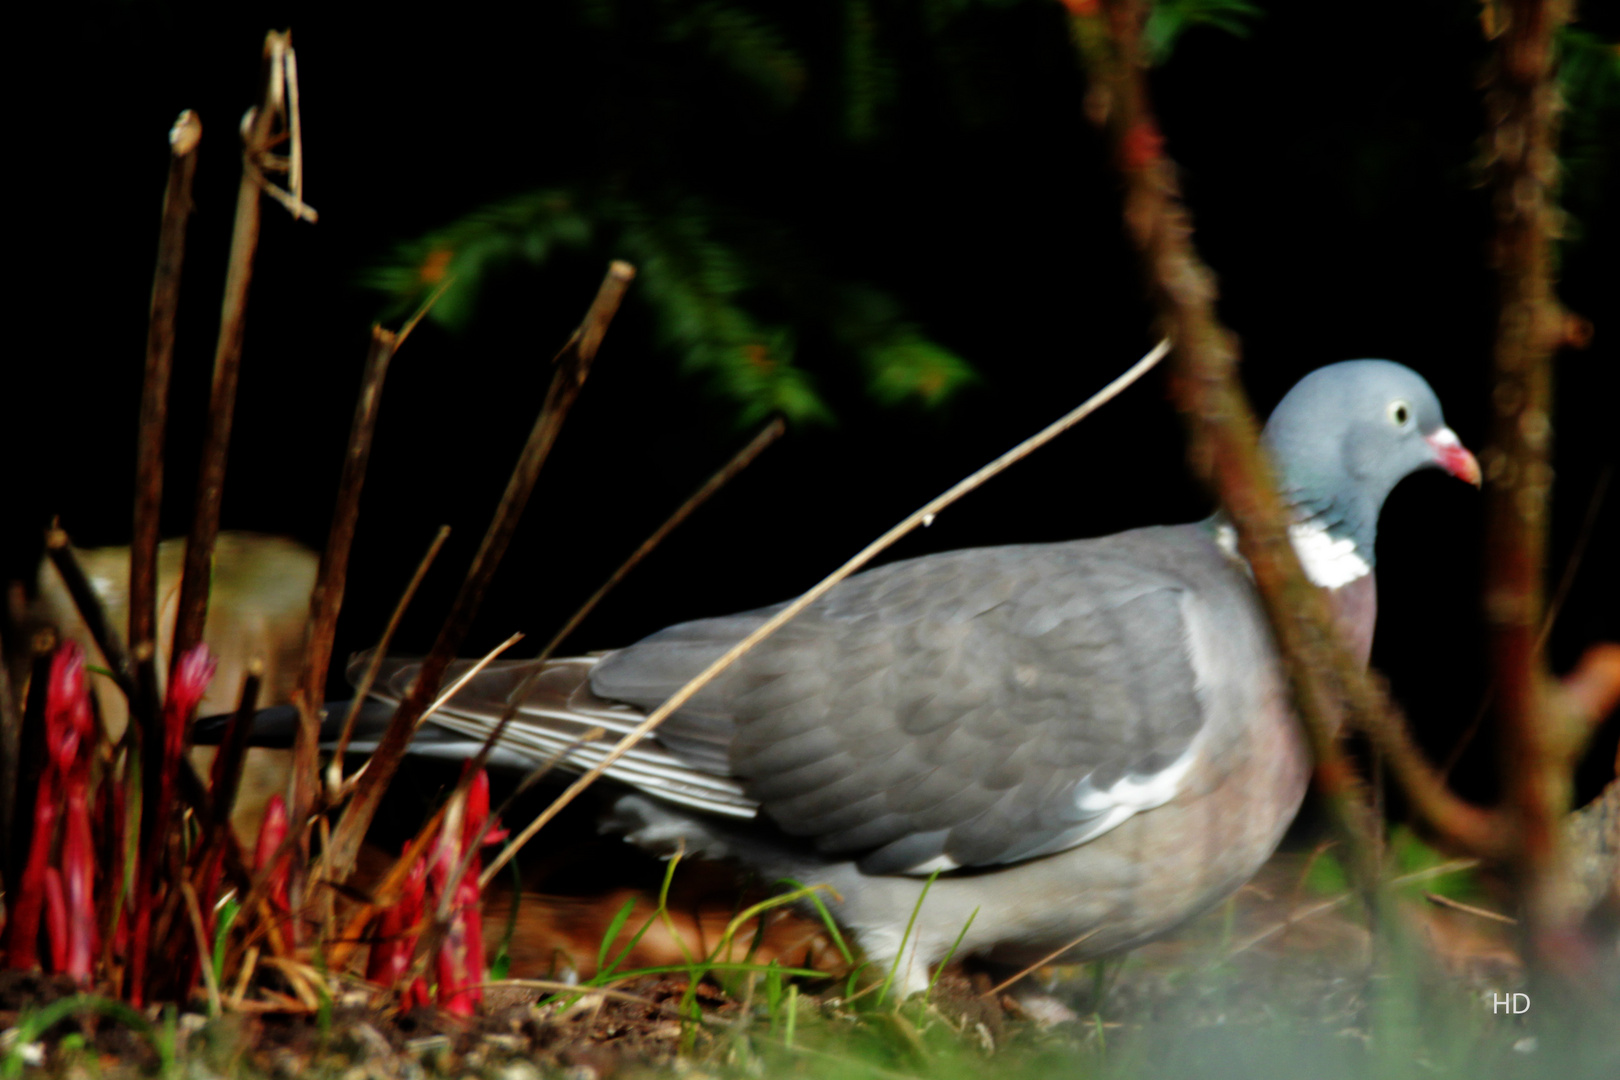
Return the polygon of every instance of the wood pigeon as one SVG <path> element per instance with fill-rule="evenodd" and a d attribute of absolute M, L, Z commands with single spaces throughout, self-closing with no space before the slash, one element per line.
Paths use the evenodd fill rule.
<path fill-rule="evenodd" d="M 1304 797 L 1311 765 L 1271 633 L 1231 526 L 1219 515 L 1197 523 L 1143 528 L 1097 539 L 952 551 L 895 562 L 851 577 L 739 660 L 606 773 L 633 789 L 618 799 L 607 826 L 649 850 L 738 859 L 766 877 L 832 886 L 829 908 L 877 966 L 897 965 L 899 990 L 918 991 L 950 951 L 1014 970 L 1054 957 L 1071 963 L 1128 949 L 1163 934 L 1232 894 L 1270 857 Z M 1328 591 L 1343 635 L 1365 663 L 1375 619 L 1374 542 L 1380 508 L 1398 481 L 1432 466 L 1478 485 L 1479 465 L 1447 425 L 1432 389 L 1415 371 L 1386 360 L 1353 360 L 1310 373 L 1279 403 L 1263 434 L 1294 516 L 1290 534 L 1309 578 Z M 619 651 L 546 663 L 495 759 L 528 768 L 561 752 L 586 728 L 603 726 L 611 738 L 569 754 L 573 767 L 594 765 L 614 740 L 778 608 L 677 624 Z M 424 726 L 415 751 L 469 757 L 533 663 L 493 663 Z M 418 664 L 389 661 L 376 696 L 394 702 L 406 693 Z"/>

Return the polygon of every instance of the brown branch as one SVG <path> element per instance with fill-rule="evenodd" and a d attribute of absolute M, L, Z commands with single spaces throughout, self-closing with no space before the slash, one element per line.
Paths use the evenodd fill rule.
<path fill-rule="evenodd" d="M 351 738 L 357 716 L 376 679 L 395 633 L 419 587 L 448 537 L 451 529 L 446 525 L 440 527 L 396 605 L 372 654 L 360 681 L 354 686 L 354 695 L 335 746 L 329 780 L 328 798 L 335 800 L 343 787 L 341 764 Z"/>
<path fill-rule="evenodd" d="M 556 371 L 538 416 L 493 519 L 438 636 L 372 756 L 339 823 L 324 858 L 327 876 L 342 882 L 352 871 L 362 840 L 384 791 L 404 754 L 421 715 L 437 693 L 445 671 L 463 641 L 516 527 L 536 480 L 572 404 L 577 397 L 609 325 L 636 271 L 627 262 L 612 263 L 584 320 L 555 358 Z"/>
<path fill-rule="evenodd" d="M 1306 581 L 1287 535 L 1288 518 L 1259 441 L 1259 426 L 1236 377 L 1239 343 L 1215 316 L 1215 278 L 1193 250 L 1191 225 L 1149 103 L 1138 38 L 1147 7 L 1139 0 L 1106 0 L 1105 30 L 1087 16 L 1077 16 L 1075 37 L 1085 55 L 1092 84 L 1087 110 L 1110 130 L 1117 165 L 1126 185 L 1123 210 L 1126 229 L 1139 252 L 1162 326 L 1175 345 L 1169 391 L 1188 428 L 1191 470 L 1215 492 L 1238 530 L 1239 548 L 1249 564 L 1288 668 L 1298 710 L 1317 761 L 1317 780 L 1351 846 L 1351 860 L 1364 891 L 1376 880 L 1374 830 L 1358 780 L 1336 737 L 1347 714 L 1370 733 L 1421 812 L 1457 845 L 1476 854 L 1500 854 L 1502 831 L 1494 816 L 1453 796 L 1417 751 L 1378 686 L 1340 644 L 1323 594 Z"/>
<path fill-rule="evenodd" d="M 218 532 L 221 497 L 232 425 L 245 325 L 246 306 L 260 226 L 260 194 L 273 187 L 263 177 L 263 166 L 280 134 L 275 121 L 286 118 L 286 62 L 290 39 L 285 33 L 271 32 L 265 38 L 259 103 L 243 121 L 243 174 L 239 189 L 215 358 L 206 428 L 199 469 L 192 526 L 188 534 L 170 663 L 171 671 L 185 653 L 202 640 L 206 619 L 214 547 Z"/>
<path fill-rule="evenodd" d="M 374 325 L 363 371 L 330 527 L 311 597 L 303 663 L 295 697 L 299 710 L 299 724 L 294 743 L 290 821 L 301 823 L 309 819 L 320 793 L 319 756 L 320 720 L 337 621 L 345 592 L 347 567 L 358 518 L 359 503 L 374 435 L 383 385 L 398 339 L 392 331 Z M 295 894 L 301 889 L 303 857 L 294 861 L 293 883 Z M 302 827 L 297 835 L 308 837 Z M 301 843 L 301 854 L 308 855 Z"/>
<path fill-rule="evenodd" d="M 1487 157 L 1491 165 L 1497 223 L 1495 254 L 1499 277 L 1499 307 L 1491 390 L 1494 415 L 1485 455 L 1487 548 L 1485 610 L 1501 737 L 1505 800 L 1515 823 L 1518 841 L 1513 862 L 1533 961 L 1561 966 L 1547 942 L 1564 936 L 1576 915 L 1561 838 L 1572 795 L 1571 768 L 1577 742 L 1576 724 L 1554 686 L 1537 641 L 1543 620 L 1551 467 L 1552 357 L 1565 338 L 1566 320 L 1552 288 L 1559 93 L 1556 83 L 1554 37 L 1569 16 L 1566 0 L 1506 0 L 1506 23 L 1498 42 L 1493 83 L 1487 95 Z"/>
<path fill-rule="evenodd" d="M 134 647 L 157 642 L 157 570 L 168 395 L 187 226 L 193 206 L 192 190 L 202 126 L 195 112 L 183 111 L 169 133 L 171 156 L 163 207 L 152 293 L 137 438 L 132 540 L 130 553 L 128 642 Z M 129 673 L 135 687 L 128 706 L 147 724 L 156 711 L 155 665 L 142 663 Z"/>
<path fill-rule="evenodd" d="M 108 619 L 100 599 L 91 586 L 72 548 L 67 533 L 55 521 L 46 533 L 45 551 L 48 557 L 61 578 L 94 643 L 101 652 L 116 683 L 128 699 L 133 700 L 130 659 L 120 635 Z"/>
<path fill-rule="evenodd" d="M 229 720 L 213 765 L 211 791 L 213 806 L 212 824 L 217 834 L 214 842 L 223 843 L 223 831 L 228 829 L 230 817 L 239 789 L 263 677 L 263 662 L 255 659 L 249 665 L 240 690 L 238 707 Z"/>

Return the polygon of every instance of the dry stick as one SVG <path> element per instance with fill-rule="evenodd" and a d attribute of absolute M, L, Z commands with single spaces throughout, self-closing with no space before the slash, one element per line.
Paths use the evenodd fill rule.
<path fill-rule="evenodd" d="M 626 262 L 612 263 L 584 320 L 553 361 L 558 366 L 542 408 L 482 543 L 454 603 L 405 700 L 401 702 L 333 834 L 332 844 L 324 858 L 329 876 L 344 881 L 353 868 L 363 837 L 386 787 L 408 747 L 418 721 L 470 627 L 485 592 L 510 541 L 541 468 L 586 377 L 608 327 L 636 270 Z"/>
<path fill-rule="evenodd" d="M 770 421 L 752 440 L 684 502 L 664 523 L 637 548 L 567 621 L 536 658 L 537 666 L 554 654 L 558 646 L 572 634 L 608 593 L 618 585 L 640 562 L 716 492 L 728 483 L 785 432 L 785 422 L 779 417 Z M 522 701 L 523 694 L 514 694 L 514 700 Z"/>
<path fill-rule="evenodd" d="M 1497 216 L 1494 256 L 1498 270 L 1499 310 L 1491 390 L 1493 421 L 1484 460 L 1487 479 L 1485 607 L 1491 668 L 1496 678 L 1505 800 L 1514 820 L 1517 841 L 1512 856 L 1532 968 L 1567 976 L 1579 960 L 1557 943 L 1574 940 L 1577 918 L 1561 835 L 1572 797 L 1571 763 L 1579 737 L 1536 645 L 1545 606 L 1544 585 L 1551 483 L 1552 358 L 1564 339 L 1566 320 L 1553 291 L 1553 238 L 1558 232 L 1552 192 L 1557 180 L 1557 117 L 1561 106 L 1555 68 L 1555 37 L 1569 15 L 1569 4 L 1560 0 L 1509 0 L 1506 29 L 1499 39 L 1494 83 L 1487 95 L 1487 111 L 1496 121 L 1487 135 Z"/>
<path fill-rule="evenodd" d="M 255 659 L 250 662 L 242 684 L 237 708 L 229 720 L 214 762 L 211 789 L 214 813 L 212 822 L 216 842 L 223 841 L 220 831 L 229 829 L 229 820 L 238 793 L 264 672 L 263 660 Z"/>
<path fill-rule="evenodd" d="M 332 762 L 328 772 L 328 787 L 333 794 L 342 791 L 344 785 L 341 763 L 351 739 L 358 712 L 372 688 L 396 631 L 427 572 L 448 538 L 450 527 L 443 524 L 439 529 L 396 605 L 379 641 L 367 663 L 363 676 L 354 689 L 354 697 L 348 710 L 333 753 Z"/>
<path fill-rule="evenodd" d="M 785 432 L 785 422 L 775 417 L 736 455 L 680 506 L 615 572 L 574 614 L 531 663 L 533 668 L 507 697 L 507 703 L 499 720 L 486 736 L 480 749 L 458 783 L 455 794 L 459 794 L 485 766 L 490 756 L 543 672 L 545 662 L 596 606 L 645 556 L 653 550 L 710 497 L 756 459 L 761 452 Z M 548 762 L 524 782 L 523 789 L 552 767 Z M 458 884 L 461 874 L 459 869 L 452 880 Z"/>
<path fill-rule="evenodd" d="M 169 132 L 171 157 L 163 204 L 157 258 L 152 290 L 136 450 L 135 495 L 130 553 L 128 642 L 142 657 L 141 644 L 149 643 L 154 657 L 157 639 L 157 564 L 160 535 L 166 423 L 176 319 L 187 226 L 193 205 L 191 198 L 202 126 L 196 114 L 189 110 L 182 112 Z M 156 664 L 139 661 L 130 675 L 136 689 L 129 702 L 130 712 L 139 714 L 142 725 L 149 725 L 157 710 Z"/>
<path fill-rule="evenodd" d="M 129 657 L 120 634 L 107 618 L 99 597 L 94 592 L 73 551 L 67 533 L 54 521 L 46 533 L 45 547 L 47 555 L 63 581 L 94 643 L 101 652 L 116 683 L 129 701 L 134 699 Z"/>
<path fill-rule="evenodd" d="M 1127 230 L 1142 257 L 1148 284 L 1164 326 L 1177 345 L 1170 386 L 1172 397 L 1189 431 L 1191 469 L 1217 494 L 1236 525 L 1240 544 L 1287 665 L 1298 710 L 1317 762 L 1317 780 L 1340 827 L 1351 840 L 1351 862 L 1359 885 L 1370 893 L 1376 878 L 1370 838 L 1373 829 L 1356 776 L 1336 737 L 1340 719 L 1347 712 L 1378 745 L 1415 806 L 1452 842 L 1477 854 L 1499 855 L 1505 850 L 1500 816 L 1462 801 L 1447 788 L 1416 747 L 1377 677 L 1364 670 L 1340 643 L 1323 592 L 1306 581 L 1286 531 L 1287 516 L 1259 442 L 1259 428 L 1236 377 L 1238 342 L 1216 318 L 1214 278 L 1192 249 L 1190 223 L 1150 108 L 1138 37 L 1146 7 L 1138 0 L 1107 0 L 1106 32 L 1078 34 L 1099 96 L 1109 102 L 1107 121 L 1126 188 L 1124 215 Z"/>
<path fill-rule="evenodd" d="M 984 999 L 992 998 L 1000 992 L 1032 972 L 1052 962 L 1068 950 L 1077 946 L 1100 931 L 1102 927 L 1097 927 L 1083 933 L 1034 962 L 1010 977 L 1005 979 L 980 995 Z"/>
<path fill-rule="evenodd" d="M 1517 925 L 1517 920 L 1509 916 L 1455 900 L 1436 893 L 1426 891 L 1423 895 L 1426 900 L 1436 905 L 1508 925 Z"/>
<path fill-rule="evenodd" d="M 216 351 L 206 431 L 201 455 L 192 526 L 188 534 L 171 658 L 171 669 L 190 648 L 201 641 L 206 621 L 213 552 L 218 531 L 221 495 L 232 425 L 245 323 L 246 306 L 260 226 L 260 194 L 271 186 L 263 177 L 259 166 L 275 139 L 275 119 L 285 115 L 285 60 L 288 36 L 274 32 L 266 35 L 260 102 L 243 121 L 243 175 L 240 183 Z"/>
<path fill-rule="evenodd" d="M 299 856 L 292 861 L 290 881 L 295 911 L 301 908 L 300 898 L 305 895 L 304 862 L 307 857 L 308 832 L 303 825 L 312 815 L 320 794 L 319 747 L 322 706 L 338 616 L 342 606 L 349 558 L 357 523 L 359 505 L 374 434 L 384 380 L 398 340 L 395 333 L 374 324 L 361 380 L 332 517 L 311 597 L 302 668 L 294 699 L 298 707 L 299 722 L 294 741 L 289 822 L 298 823 Z"/>
<path fill-rule="evenodd" d="M 221 1014 L 222 1008 L 220 992 L 211 960 L 211 954 L 197 894 L 190 882 L 182 880 L 180 886 L 196 945 L 199 964 L 208 996 L 210 1016 L 217 1017 Z"/>
<path fill-rule="evenodd" d="M 969 492 L 1073 427 L 1145 374 L 1170 351 L 1169 341 L 1164 340 L 1124 373 L 1077 408 L 965 478 L 888 530 L 799 598 L 790 603 L 715 660 L 631 730 L 605 756 L 602 761 L 583 774 L 509 844 L 485 871 L 478 884 L 485 888 L 496 872 L 539 830 L 616 761 L 740 657 L 873 558 Z"/>
<path fill-rule="evenodd" d="M 292 821 L 306 821 L 319 796 L 318 749 L 320 723 L 318 702 L 323 701 L 337 619 L 341 608 L 360 499 L 372 445 L 382 389 L 390 361 L 420 321 L 444 293 L 448 281 L 432 293 L 398 333 L 374 325 L 362 378 L 327 543 L 324 549 L 310 605 L 310 623 L 299 685 L 299 725 L 294 745 Z M 294 127 L 292 181 L 294 195 L 301 193 L 297 136 L 296 79 L 292 79 L 293 93 L 290 124 Z M 386 632 L 390 636 L 427 568 L 425 562 L 415 575 Z M 427 556 L 428 563 L 436 555 L 449 529 L 443 528 Z M 346 747 L 354 716 L 352 706 L 346 719 L 342 744 Z M 341 783 L 342 746 L 333 759 L 338 781 L 333 790 Z M 355 697 L 356 705 L 363 699 L 363 692 Z"/>

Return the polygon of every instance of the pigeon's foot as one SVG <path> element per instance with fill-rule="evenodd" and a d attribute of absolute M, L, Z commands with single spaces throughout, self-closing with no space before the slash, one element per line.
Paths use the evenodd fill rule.
<path fill-rule="evenodd" d="M 1050 1028 L 1059 1024 L 1074 1023 L 1080 1021 L 1080 1015 L 1055 996 L 1026 978 L 1016 983 L 1006 992 L 1019 1012 L 1043 1028 Z"/>

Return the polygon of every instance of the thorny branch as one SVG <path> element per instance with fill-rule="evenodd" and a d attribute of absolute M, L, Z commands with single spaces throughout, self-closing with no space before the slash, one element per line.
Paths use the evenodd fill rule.
<path fill-rule="evenodd" d="M 1073 28 L 1089 72 L 1088 115 L 1108 130 L 1124 186 L 1124 224 L 1142 259 L 1148 284 L 1165 332 L 1175 344 L 1169 391 L 1189 430 L 1191 468 L 1216 493 L 1238 529 L 1240 550 L 1249 563 L 1287 663 L 1296 698 L 1316 758 L 1318 782 L 1352 844 L 1352 861 L 1364 890 L 1376 883 L 1374 835 L 1357 779 L 1337 740 L 1342 719 L 1351 718 L 1374 739 L 1423 815 L 1458 846 L 1474 854 L 1499 857 L 1506 852 L 1499 817 L 1453 796 L 1415 746 L 1377 679 L 1366 674 L 1337 640 L 1324 595 L 1306 581 L 1287 535 L 1287 518 L 1259 441 L 1259 427 L 1237 379 L 1238 342 L 1216 317 L 1214 277 L 1192 248 L 1192 227 L 1150 106 L 1139 37 L 1148 6 L 1140 0 L 1104 0 L 1100 12 L 1075 14 Z"/>
<path fill-rule="evenodd" d="M 1570 974 L 1580 959 L 1575 924 L 1580 916 L 1564 841 L 1572 794 L 1572 767 L 1590 731 L 1592 717 L 1582 715 L 1578 695 L 1560 690 L 1548 671 L 1539 635 L 1546 604 L 1544 587 L 1551 485 L 1552 360 L 1573 325 L 1553 294 L 1553 238 L 1559 233 L 1553 197 L 1558 177 L 1557 134 L 1560 101 L 1555 75 L 1555 34 L 1570 16 L 1568 0 L 1510 0 L 1492 5 L 1495 23 L 1501 30 L 1486 104 L 1489 122 L 1486 150 L 1494 191 L 1499 307 L 1491 386 L 1492 425 L 1483 463 L 1488 484 L 1485 608 L 1501 738 L 1506 805 L 1517 835 L 1511 861 L 1518 882 L 1526 943 L 1537 966 Z"/>

